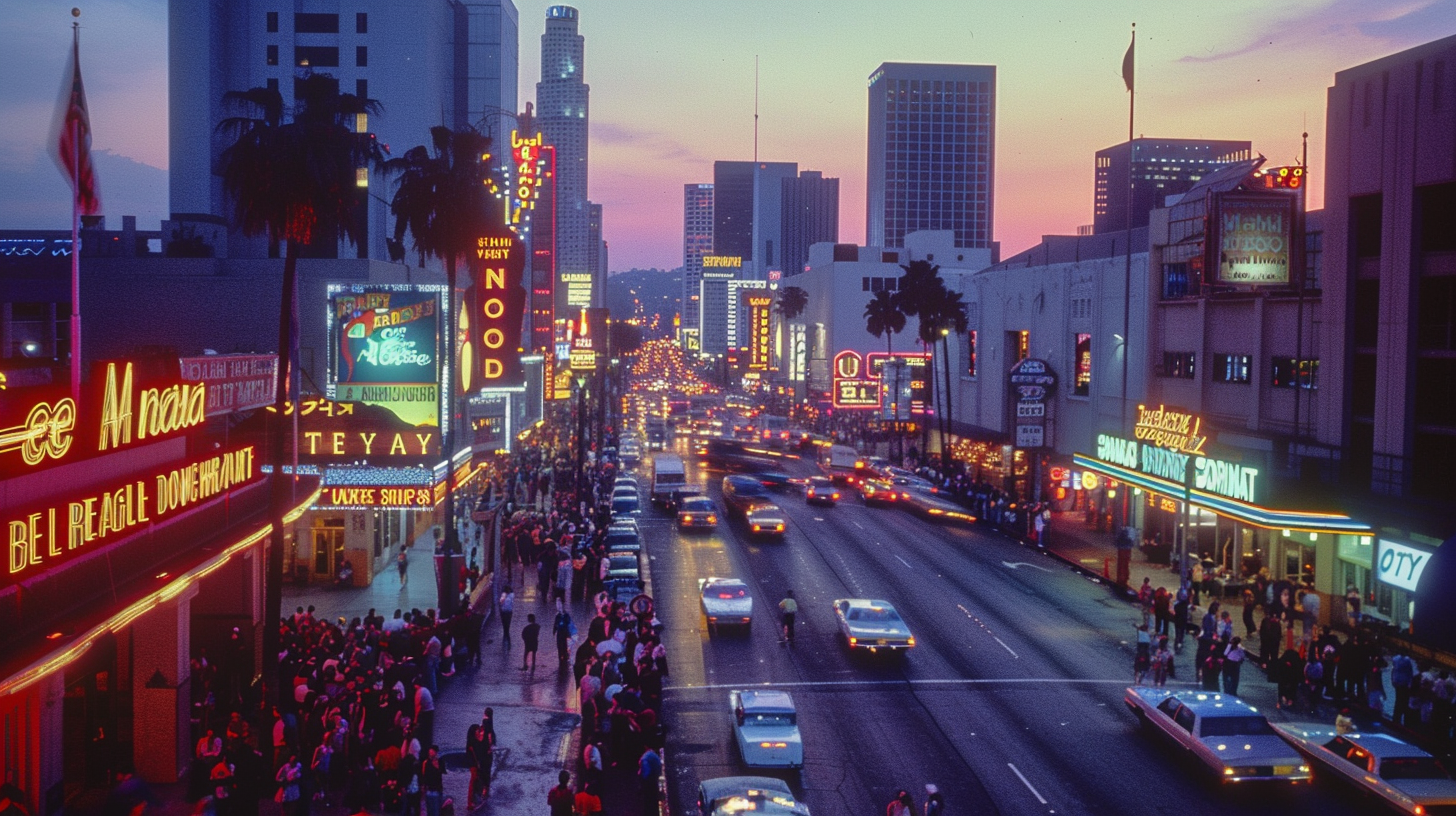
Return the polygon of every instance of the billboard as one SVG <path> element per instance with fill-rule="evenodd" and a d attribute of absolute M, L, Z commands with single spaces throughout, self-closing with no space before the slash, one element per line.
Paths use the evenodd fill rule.
<path fill-rule="evenodd" d="M 750 355 L 748 366 L 750 370 L 764 371 L 770 369 L 772 356 L 771 317 L 771 306 L 774 300 L 773 296 L 761 290 L 748 290 L 741 293 L 742 300 L 748 311 L 748 329 L 747 336 Z"/>
<path fill-rule="evenodd" d="M 526 293 L 522 281 L 526 263 L 525 245 L 509 230 L 502 228 L 496 233 L 478 237 L 474 261 L 475 282 L 466 299 L 472 312 L 469 321 L 472 334 L 462 350 L 461 371 L 472 371 L 468 378 L 462 373 L 465 390 L 471 392 L 484 388 L 521 385 L 524 381 L 520 360 L 522 353 L 522 326 L 526 303 Z"/>
<path fill-rule="evenodd" d="M 1207 267 L 1213 285 L 1249 287 L 1288 287 L 1297 280 L 1297 266 L 1304 250 L 1302 230 L 1296 230 L 1296 199 L 1294 195 L 1280 192 L 1259 192 L 1239 193 L 1229 192 L 1215 195 L 1208 222 L 1207 246 L 1210 257 Z"/>
<path fill-rule="evenodd" d="M 292 448 L 299 464 L 322 466 L 363 465 L 398 467 L 433 466 L 442 459 L 439 429 L 431 424 L 411 425 L 385 407 L 361 403 L 337 402 L 320 397 L 285 406 L 284 415 L 290 417 L 297 413 L 297 437 Z M 291 434 L 295 422 L 285 423 Z M 276 409 L 270 405 L 265 412 L 272 414 Z M 252 429 L 251 425 L 244 423 L 243 428 Z"/>
<path fill-rule="evenodd" d="M 410 425 L 437 425 L 441 376 L 440 351 L 441 328 L 446 325 L 445 287 L 434 285 L 328 285 L 328 334 L 330 342 L 328 396 L 340 402 L 358 402 L 385 407 Z"/>
<path fill-rule="evenodd" d="M 265 407 L 275 402 L 277 366 L 277 354 L 226 354 L 180 358 L 181 380 L 206 384 L 205 415 L 209 417 Z"/>

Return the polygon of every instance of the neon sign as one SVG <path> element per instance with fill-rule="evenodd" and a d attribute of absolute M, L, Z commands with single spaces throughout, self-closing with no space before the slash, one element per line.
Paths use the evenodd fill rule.
<path fill-rule="evenodd" d="M 476 271 L 473 342 L 479 343 L 479 372 L 482 387 L 491 387 L 522 381 L 519 350 L 522 320 L 525 306 L 525 292 L 520 282 L 525 263 L 524 247 L 513 233 L 502 229 L 501 233 L 477 237 L 476 259 L 480 264 Z"/>
<path fill-rule="evenodd" d="M 728 256 L 706 255 L 702 257 L 702 264 L 703 268 L 732 268 L 736 269 L 742 267 L 742 258 L 739 256 Z"/>
<path fill-rule="evenodd" d="M 745 293 L 744 300 L 750 310 L 749 324 L 750 328 L 749 342 L 750 352 L 749 369 L 759 371 L 769 370 L 771 363 L 771 313 L 769 308 L 773 301 L 773 296 Z"/>
<path fill-rule="evenodd" d="M 1219 460 L 1150 443 L 1141 443 L 1108 434 L 1099 434 L 1097 438 L 1097 459 L 1176 484 L 1237 500 L 1252 503 L 1256 501 L 1258 469 L 1250 466 Z M 1198 445 L 1201 451 L 1203 439 L 1199 438 Z"/>
<path fill-rule="evenodd" d="M 1168 408 L 1161 404 L 1155 409 L 1140 404 L 1137 409 L 1138 413 L 1134 429 L 1134 438 L 1152 445 L 1192 455 L 1202 454 L 1207 437 L 1200 434 L 1201 418 L 1193 414 Z"/>
<path fill-rule="evenodd" d="M 430 487 L 372 486 L 339 486 L 335 487 L 324 487 L 315 507 L 327 509 L 354 508 L 387 508 L 428 509 L 435 504 L 435 490 Z"/>
<path fill-rule="evenodd" d="M 513 130 L 511 135 L 512 155 L 516 169 L 508 216 L 510 225 L 517 226 L 529 212 L 535 208 L 543 181 L 542 162 L 543 135 L 539 132 L 532 137 L 522 137 L 518 131 Z"/>

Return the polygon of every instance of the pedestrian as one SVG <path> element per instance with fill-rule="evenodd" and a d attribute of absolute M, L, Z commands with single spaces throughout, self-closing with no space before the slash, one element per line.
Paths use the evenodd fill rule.
<path fill-rule="evenodd" d="M 1260 649 L 1259 660 L 1266 670 L 1271 667 L 1278 657 L 1283 630 L 1279 622 L 1269 611 L 1266 606 L 1263 619 L 1259 627 Z"/>
<path fill-rule="evenodd" d="M 548 791 L 547 802 L 550 816 L 572 816 L 575 798 L 570 787 L 570 775 L 568 771 L 563 770 L 558 773 L 558 785 Z"/>
<path fill-rule="evenodd" d="M 798 609 L 793 590 L 789 589 L 779 604 L 779 609 L 781 614 L 782 630 L 783 636 L 780 643 L 792 643 L 794 638 L 794 625 Z"/>
<path fill-rule="evenodd" d="M 1276 681 L 1278 689 L 1278 700 L 1275 708 L 1284 709 L 1293 709 L 1296 703 L 1298 691 L 1302 679 L 1305 666 L 1298 652 L 1293 649 L 1287 649 L 1276 663 L 1272 676 Z"/>
<path fill-rule="evenodd" d="M 1347 591 L 1345 598 L 1347 620 L 1349 627 L 1353 630 L 1359 626 L 1361 619 L 1362 597 L 1358 588 L 1352 583 L 1347 585 Z"/>
<path fill-rule="evenodd" d="M 914 802 L 907 790 L 901 789 L 894 796 L 886 806 L 886 816 L 915 816 L 914 811 Z"/>
<path fill-rule="evenodd" d="M 1172 599 L 1166 588 L 1158 587 L 1153 594 L 1153 610 L 1157 635 L 1167 635 L 1172 615 L 1171 605 Z"/>
<path fill-rule="evenodd" d="M 508 652 L 511 642 L 510 633 L 514 607 L 514 588 L 508 585 L 499 598 L 498 606 L 503 633 L 503 648 Z"/>
<path fill-rule="evenodd" d="M 468 729 L 466 743 L 466 755 L 471 764 L 471 775 L 467 797 L 467 808 L 473 810 L 477 805 L 477 798 L 489 797 L 490 781 L 493 763 L 493 752 L 495 737 L 493 726 L 493 711 L 487 708 L 481 722 L 473 725 Z"/>
<path fill-rule="evenodd" d="M 1183 585 L 1178 589 L 1173 606 L 1174 648 L 1175 652 L 1181 653 L 1185 636 L 1189 627 L 1188 615 L 1190 606 L 1190 598 L 1187 586 Z"/>
<path fill-rule="evenodd" d="M 285 763 L 280 767 L 275 776 L 275 780 L 280 787 L 275 797 L 275 801 L 281 804 L 285 813 L 291 815 L 301 813 L 301 807 L 299 803 L 302 797 L 301 788 L 304 772 L 296 753 L 291 753 Z"/>
<path fill-rule="evenodd" d="M 1154 687 L 1163 687 L 1170 675 L 1173 664 L 1173 654 L 1168 647 L 1168 638 L 1164 636 L 1159 639 L 1158 646 L 1151 659 L 1151 667 Z"/>
<path fill-rule="evenodd" d="M 656 816 L 658 811 L 659 791 L 659 780 L 662 769 L 661 756 L 650 746 L 643 751 L 638 764 L 638 779 L 641 791 L 642 812 L 644 816 Z"/>
<path fill-rule="evenodd" d="M 437 745 L 430 745 L 427 756 L 421 767 L 421 785 L 423 789 L 425 809 L 427 816 L 441 816 L 441 809 L 444 797 L 443 788 L 443 777 L 445 770 L 439 755 L 439 749 Z"/>
<path fill-rule="evenodd" d="M 1241 670 L 1245 659 L 1246 653 L 1242 646 L 1242 639 L 1235 635 L 1231 640 L 1223 655 L 1223 689 L 1226 694 L 1237 696 Z"/>
<path fill-rule="evenodd" d="M 596 783 L 588 783 L 582 785 L 574 798 L 573 813 L 577 816 L 594 816 L 602 812 L 602 805 L 601 798 L 595 793 Z"/>
<path fill-rule="evenodd" d="M 533 671 L 536 665 L 536 655 L 538 647 L 539 636 L 541 627 L 536 621 L 536 614 L 528 614 L 527 624 L 523 628 L 521 638 L 524 650 L 522 670 L 528 669 L 528 664 Z"/>
<path fill-rule="evenodd" d="M 559 665 L 565 666 L 570 659 L 569 650 L 570 638 L 576 634 L 577 630 L 569 612 L 563 608 L 557 614 L 553 626 L 553 631 L 557 647 Z"/>
<path fill-rule="evenodd" d="M 603 773 L 602 740 L 598 737 L 586 743 L 583 749 L 582 765 L 583 769 L 583 785 L 591 785 L 599 782 Z"/>
<path fill-rule="evenodd" d="M 1136 642 L 1134 664 L 1134 685 L 1141 685 L 1143 680 L 1151 665 L 1151 641 L 1148 624 L 1144 622 L 1135 625 Z"/>
<path fill-rule="evenodd" d="M 1203 661 L 1202 674 L 1202 688 L 1207 691 L 1215 692 L 1219 691 L 1224 659 L 1222 651 L 1216 647 L 1212 647 Z"/>
<path fill-rule="evenodd" d="M 1405 725 L 1407 717 L 1410 711 L 1410 694 L 1413 680 L 1416 673 L 1416 666 L 1412 658 L 1402 653 L 1398 653 L 1390 659 L 1390 681 L 1395 693 L 1394 706 L 1392 718 L 1396 724 Z"/>
<path fill-rule="evenodd" d="M 923 816 L 943 816 L 944 812 L 944 803 L 943 796 L 936 784 L 927 784 L 925 787 L 927 794 L 927 798 L 923 810 Z"/>
<path fill-rule="evenodd" d="M 402 546 L 397 557 L 396 564 L 400 581 L 400 589 L 402 590 L 406 587 L 408 578 L 408 555 L 406 547 Z"/>
<path fill-rule="evenodd" d="M 1195 680 L 1202 680 L 1203 670 L 1217 636 L 1219 603 L 1212 600 L 1202 619 L 1199 632 L 1197 649 L 1195 659 Z"/>
<path fill-rule="evenodd" d="M 1256 603 L 1254 593 L 1250 589 L 1245 589 L 1243 593 L 1243 601 L 1242 620 L 1246 631 L 1245 638 L 1252 638 L 1256 633 L 1255 610 Z"/>
<path fill-rule="evenodd" d="M 1303 634 L 1306 640 L 1311 639 L 1320 619 L 1321 607 L 1321 597 L 1312 587 L 1302 591 L 1301 598 L 1303 625 Z"/>
<path fill-rule="evenodd" d="M 419 816 L 422 792 L 420 774 L 420 764 L 418 756 L 406 752 L 401 758 L 397 772 L 398 789 L 402 792 L 401 799 L 401 816 Z"/>

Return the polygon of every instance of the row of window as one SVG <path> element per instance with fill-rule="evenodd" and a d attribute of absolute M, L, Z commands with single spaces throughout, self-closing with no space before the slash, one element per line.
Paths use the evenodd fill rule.
<path fill-rule="evenodd" d="M 293 66 L 305 66 L 313 68 L 340 67 L 340 48 L 332 46 L 294 46 Z M 266 64 L 272 66 L 279 65 L 279 45 L 266 45 Z M 368 67 L 368 46 L 355 46 L 356 56 L 356 67 Z"/>
<path fill-rule="evenodd" d="M 1318 360 L 1298 360 L 1288 357 L 1275 356 L 1271 358 L 1269 384 L 1274 387 L 1300 387 L 1312 390 L 1317 389 Z M 1211 377 L 1214 382 L 1237 384 L 1250 384 L 1253 376 L 1252 359 L 1251 355 L 1217 353 L 1213 354 Z M 1161 376 L 1179 379 L 1197 379 L 1196 352 L 1164 352 Z"/>
<path fill-rule="evenodd" d="M 339 14 L 322 13 L 294 13 L 294 32 L 298 34 L 337 34 L 340 30 Z M 279 12 L 271 11 L 265 14 L 266 32 L 271 33 L 279 33 Z M 356 34 L 368 34 L 368 14 L 360 11 L 356 16 Z"/>
<path fill-rule="evenodd" d="M 862 291 L 870 292 L 889 291 L 897 291 L 899 277 L 862 277 Z"/>

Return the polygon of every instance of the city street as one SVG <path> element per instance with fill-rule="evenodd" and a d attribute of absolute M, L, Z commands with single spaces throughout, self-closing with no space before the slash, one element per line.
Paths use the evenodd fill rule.
<path fill-rule="evenodd" d="M 749 542 L 738 522 L 721 523 L 713 534 L 680 535 L 667 517 L 647 510 L 644 518 L 658 598 L 673 662 L 667 705 L 672 812 L 692 813 L 698 780 L 747 773 L 732 742 L 729 690 L 767 683 L 794 694 L 805 746 L 805 770 L 787 777 L 818 816 L 875 812 L 901 787 L 923 802 L 927 782 L 939 786 L 950 809 L 964 813 L 1226 813 L 1235 802 L 1244 813 L 1363 812 L 1327 788 L 1219 790 L 1139 727 L 1121 700 L 1131 675 L 1134 610 L 1102 587 L 1041 553 L 985 532 L 934 526 L 897 509 L 866 508 L 850 494 L 835 508 L 811 507 L 793 490 L 776 496 L 792 521 L 783 542 Z M 905 660 L 850 660 L 835 628 L 830 602 L 839 597 L 869 597 L 891 601 L 910 625 L 918 643 Z M 708 633 L 698 606 L 697 579 L 712 575 L 745 578 L 755 600 L 752 634 Z M 791 587 L 799 600 L 801 625 L 791 648 L 777 642 L 777 603 Z M 1260 708 L 1273 708 L 1273 688 L 1253 666 L 1244 672 L 1242 692 Z M 716 500 L 721 474 L 700 471 L 688 481 L 706 484 Z M 1183 686 L 1192 682 L 1191 644 L 1176 666 Z M 809 475 L 807 463 L 789 461 L 791 476 Z"/>

